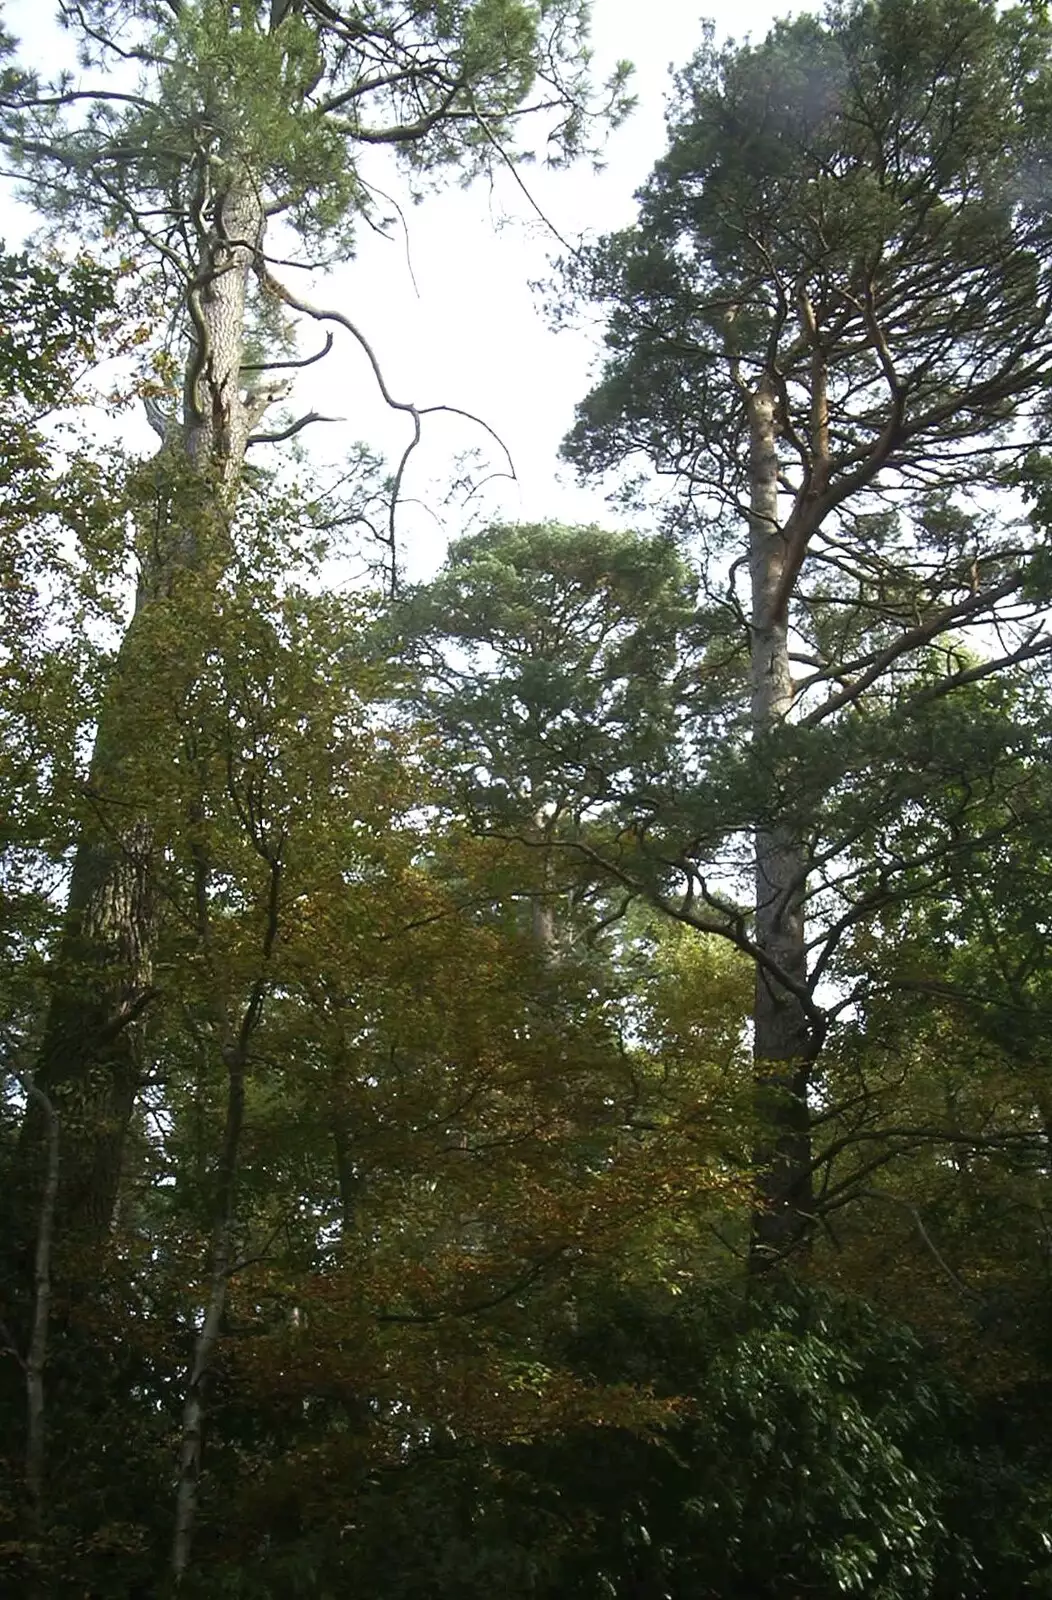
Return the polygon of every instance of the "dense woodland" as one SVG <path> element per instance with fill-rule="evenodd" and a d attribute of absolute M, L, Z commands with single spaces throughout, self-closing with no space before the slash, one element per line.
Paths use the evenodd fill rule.
<path fill-rule="evenodd" d="M 1038 0 L 840 0 L 741 46 L 707 32 L 674 81 L 667 144 L 626 231 L 564 251 L 549 293 L 552 320 L 602 319 L 605 355 L 563 450 L 620 499 L 637 531 L 500 524 L 462 533 L 431 583 L 400 581 L 405 467 L 354 445 L 338 478 L 312 467 L 292 387 L 304 364 L 368 342 L 368 321 L 302 298 L 288 263 L 344 260 L 385 213 L 369 181 L 371 147 L 395 151 L 408 197 L 530 159 L 587 160 L 630 106 L 628 70 L 591 82 L 583 0 L 61 0 L 80 67 L 55 79 L 3 39 L 0 147 L 41 213 L 32 247 L 0 257 L 0 1418 L 0 1593 L 36 1597 L 704 1600 L 1052 1596 L 1052 452 L 1052 24 Z M 119 409 L 150 417 L 154 454 L 101 445 L 89 397 L 102 363 Z"/>

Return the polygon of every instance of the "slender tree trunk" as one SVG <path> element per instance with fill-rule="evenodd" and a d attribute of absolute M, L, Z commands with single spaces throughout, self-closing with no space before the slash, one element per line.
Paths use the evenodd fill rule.
<path fill-rule="evenodd" d="M 807 856 L 793 829 L 778 822 L 777 772 L 770 772 L 775 799 L 767 815 L 762 812 L 755 831 L 755 940 L 765 961 L 757 966 L 754 1018 L 754 1055 L 757 1110 L 762 1131 L 756 1155 L 760 1203 L 752 1222 L 751 1270 L 762 1271 L 778 1262 L 807 1229 L 811 1209 L 809 1112 L 807 1102 L 811 1045 L 807 1017 L 799 997 L 808 977 L 803 906 Z M 751 714 L 754 739 L 760 744 L 782 725 L 790 712 L 793 695 L 789 658 L 787 607 L 774 605 L 785 567 L 786 545 L 778 524 L 778 464 L 774 392 L 764 380 L 750 399 L 750 570 L 752 590 L 751 663 Z"/>
<path fill-rule="evenodd" d="M 268 987 L 266 971 L 277 938 L 282 877 L 281 848 L 269 858 L 270 878 L 266 929 L 261 948 L 261 969 L 236 1030 L 228 1029 L 224 1006 L 217 990 L 213 1022 L 218 1037 L 225 1037 L 223 1060 L 227 1070 L 227 1102 L 212 1205 L 212 1238 L 209 1269 L 209 1290 L 194 1348 L 183 1408 L 171 1561 L 172 1576 L 178 1586 L 188 1571 L 197 1519 L 206 1404 L 206 1387 L 220 1339 L 230 1279 L 235 1266 L 234 1253 L 237 1178 L 245 1109 L 245 1084 L 253 1039 L 263 1013 Z M 198 937 L 206 957 L 211 948 L 207 853 L 202 845 L 197 852 Z"/>
<path fill-rule="evenodd" d="M 533 938 L 546 963 L 554 964 L 558 956 L 558 937 L 554 886 L 555 880 L 552 839 L 554 822 L 541 807 L 534 819 L 541 860 L 541 888 L 531 895 L 531 929 Z"/>
<path fill-rule="evenodd" d="M 361 1178 L 355 1166 L 350 1121 L 343 1107 L 336 1104 L 332 1114 L 332 1134 L 340 1204 L 341 1228 L 344 1238 L 349 1237 L 354 1230 L 357 1220 L 361 1186 Z M 334 1099 L 339 1091 L 334 1090 Z"/>
<path fill-rule="evenodd" d="M 59 1119 L 50 1098 L 31 1080 L 26 1088 L 30 1099 L 39 1106 L 47 1125 L 47 1157 L 46 1174 L 38 1221 L 34 1266 L 34 1293 L 29 1344 L 25 1364 L 27 1410 L 25 1472 L 31 1533 L 36 1540 L 42 1537 L 45 1519 L 46 1418 L 44 1378 L 50 1322 L 51 1285 L 51 1255 L 59 1177 Z"/>
<path fill-rule="evenodd" d="M 218 1177 L 209 1292 L 200 1329 L 196 1339 L 183 1409 L 171 1565 L 176 1583 L 181 1582 L 189 1566 L 196 1523 L 206 1404 L 206 1384 L 220 1337 L 233 1258 L 234 1198 L 238 1157 L 244 1116 L 244 1060 L 238 1059 L 229 1063 L 227 1109 Z"/>

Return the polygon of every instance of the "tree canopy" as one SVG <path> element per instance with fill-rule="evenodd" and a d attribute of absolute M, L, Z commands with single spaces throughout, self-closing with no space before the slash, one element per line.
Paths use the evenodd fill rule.
<path fill-rule="evenodd" d="M 568 257 L 561 314 L 599 308 L 607 356 L 565 447 L 583 472 L 653 472 L 668 490 L 621 531 L 549 521 L 465 528 L 427 582 L 344 581 L 356 524 L 386 498 L 388 540 L 405 473 L 355 451 L 338 493 L 311 462 L 274 453 L 316 418 L 279 415 L 293 373 L 345 336 L 371 352 L 363 317 L 317 306 L 289 288 L 289 263 L 347 256 L 375 213 L 367 148 L 393 146 L 412 192 L 527 157 L 533 126 L 561 161 L 625 107 L 623 70 L 595 101 L 578 3 L 92 3 L 64 9 L 84 75 L 46 78 L 4 45 L 0 140 L 38 197 L 46 232 L 20 255 L 0 255 L 0 1195 L 0 1588 L 33 1597 L 475 1596 L 948 1600 L 1052 1595 L 1049 960 L 1049 469 L 1044 450 L 1052 344 L 1047 194 L 1051 33 L 1042 9 L 966 0 L 856 0 L 777 24 L 760 43 L 703 45 L 677 78 L 666 153 L 639 195 L 639 222 Z M 158 437 L 149 460 L 97 442 L 86 374 L 116 360 Z"/>

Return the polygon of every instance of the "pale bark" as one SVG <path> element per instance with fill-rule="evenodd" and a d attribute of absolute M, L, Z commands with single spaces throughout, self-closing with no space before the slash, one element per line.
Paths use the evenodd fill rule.
<path fill-rule="evenodd" d="M 531 895 L 531 932 L 536 945 L 546 963 L 554 963 L 558 955 L 558 934 L 556 921 L 553 849 L 552 840 L 554 821 L 542 807 L 535 816 L 536 839 L 541 859 L 541 888 Z"/>
<path fill-rule="evenodd" d="M 757 1109 L 763 1133 L 756 1154 L 760 1203 L 753 1222 L 751 1263 L 756 1271 L 776 1262 L 806 1230 L 810 1208 L 810 1146 L 807 1098 L 811 1045 L 807 1017 L 800 998 L 808 977 L 803 904 L 806 873 L 806 852 L 791 827 L 765 819 L 755 829 L 755 943 L 764 960 L 757 966 L 753 1042 Z M 793 693 L 789 654 L 787 607 L 778 603 L 787 557 L 787 544 L 778 521 L 778 452 L 775 396 L 770 385 L 762 381 L 749 399 L 750 440 L 751 718 L 754 738 L 761 743 L 783 724 L 791 711 Z"/>
<path fill-rule="evenodd" d="M 534 894 L 531 903 L 531 921 L 533 938 L 544 959 L 551 962 L 555 957 L 557 941 L 554 910 L 549 898 L 542 894 Z"/>
<path fill-rule="evenodd" d="M 143 758 L 143 739 L 158 767 L 166 761 L 165 731 L 143 709 L 143 693 L 158 662 L 151 660 L 151 602 L 170 594 L 180 571 L 221 572 L 226 555 L 226 529 L 252 427 L 279 392 L 272 389 L 244 395 L 241 384 L 248 278 L 257 260 L 265 222 L 259 198 L 247 182 L 208 198 L 211 225 L 199 240 L 199 259 L 186 293 L 191 335 L 181 426 L 173 424 L 155 461 L 156 499 L 144 537 L 135 613 L 119 655 L 112 691 L 100 717 L 89 782 L 95 815 L 78 846 L 72 873 L 66 923 L 38 1066 L 38 1079 L 63 1107 L 71 1108 L 59 1203 L 60 1231 L 76 1230 L 81 1251 L 103 1243 L 113 1221 L 127 1133 L 142 1078 L 142 1018 L 152 999 L 152 954 L 157 930 L 153 830 L 149 816 L 127 812 L 135 791 L 128 775 Z M 39 1115 L 29 1115 L 24 1135 L 28 1194 L 39 1192 L 44 1130 Z M 194 661 L 181 659 L 167 693 L 178 696 L 180 679 L 192 680 Z"/>
<path fill-rule="evenodd" d="M 214 477 L 216 489 L 232 494 L 238 486 L 251 428 L 273 396 L 271 389 L 243 397 L 241 383 L 248 278 L 258 261 L 265 220 L 257 191 L 247 182 L 233 183 L 213 201 L 214 227 L 202 241 L 198 269 L 188 291 L 187 301 L 194 338 L 184 386 L 184 447 L 186 458 L 199 473 Z"/>

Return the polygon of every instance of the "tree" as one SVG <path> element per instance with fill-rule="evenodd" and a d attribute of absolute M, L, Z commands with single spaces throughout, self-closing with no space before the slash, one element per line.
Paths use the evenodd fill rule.
<path fill-rule="evenodd" d="M 174 759 L 171 741 L 134 702 L 158 622 L 155 601 L 176 602 L 182 585 L 221 575 L 228 561 L 230 528 L 250 446 L 292 436 L 314 417 L 261 434 L 263 414 L 289 391 L 283 373 L 305 363 L 290 350 L 289 310 L 342 325 L 372 356 L 363 335 L 344 317 L 307 306 L 279 281 L 267 249 L 267 228 L 280 218 L 309 259 L 350 253 L 357 222 L 370 219 L 372 200 L 360 153 L 378 144 L 397 150 L 417 185 L 449 169 L 465 177 L 493 162 L 516 160 L 515 131 L 529 112 L 541 115 L 553 155 L 567 159 L 584 147 L 591 119 L 583 40 L 588 10 L 581 0 L 552 0 L 536 8 L 510 0 L 459 0 L 456 5 L 244 6 L 220 0 L 156 5 L 128 2 L 59 8 L 76 39 L 85 70 L 117 74 L 82 89 L 67 72 L 45 85 L 33 71 L 6 71 L 1 135 L 54 222 L 111 235 L 136 254 L 169 319 L 144 396 L 161 448 L 138 482 L 138 600 L 98 729 L 90 779 L 95 811 L 79 842 L 71 875 L 68 924 L 38 1066 L 39 1081 L 56 1100 L 79 1099 L 81 1136 L 65 1152 L 60 1209 L 89 1238 L 104 1240 L 117 1192 L 124 1141 L 141 1078 L 141 1034 L 156 991 L 152 967 L 158 908 L 149 796 L 128 807 L 139 732 L 149 723 L 156 762 Z M 174 652 L 170 663 L 189 689 L 197 663 Z M 32 1117 L 27 1126 L 27 1167 L 37 1167 Z M 614 114 L 624 105 L 620 71 L 610 89 Z"/>
<path fill-rule="evenodd" d="M 1042 666 L 1050 468 L 1028 448 L 1043 406 L 1044 302 L 1015 293 L 1028 261 L 1043 284 L 1041 216 L 1021 201 L 999 239 L 993 132 L 1040 145 L 1044 23 L 952 3 L 893 55 L 895 6 L 785 27 L 757 51 L 730 52 L 699 100 L 718 121 L 732 84 L 772 119 L 753 190 L 741 139 L 702 172 L 708 232 L 773 185 L 822 338 L 802 355 L 740 228 L 723 239 L 720 271 L 742 291 L 734 318 L 685 319 L 698 268 L 686 232 L 661 235 L 685 320 L 645 355 L 648 279 L 626 309 L 621 421 L 663 360 L 661 438 L 691 402 L 696 346 L 711 335 L 712 449 L 690 457 L 680 512 L 713 559 L 697 577 L 688 537 L 541 526 L 490 529 L 455 546 L 437 582 L 395 600 L 325 588 L 330 512 L 313 485 L 237 462 L 240 412 L 171 411 L 176 356 L 147 394 L 164 443 L 137 471 L 43 423 L 114 320 L 124 347 L 149 340 L 148 271 L 127 261 L 123 289 L 95 266 L 8 262 L 0 540 L 0 1027 L 0 1178 L 22 1259 L 0 1261 L 0 1588 L 51 1596 L 389 1594 L 709 1595 L 866 1592 L 902 1600 L 1048 1593 L 1047 981 L 1048 689 Z M 220 190 L 198 214 L 173 175 L 137 195 L 185 272 L 161 252 L 189 389 L 209 393 L 207 317 L 244 304 L 238 373 L 286 357 L 267 311 L 268 244 L 224 235 Z M 785 717 L 758 710 L 754 618 L 735 589 L 740 561 L 786 545 L 749 507 L 765 381 L 773 394 L 783 534 L 797 515 L 826 394 L 830 483 L 849 484 L 893 411 L 899 432 L 886 460 L 815 523 L 768 650 L 811 658 Z M 860 203 L 818 250 L 797 148 L 870 151 L 872 104 L 914 153 L 877 171 L 900 216 L 856 309 L 843 260 L 866 218 Z M 271 61 L 245 14 L 168 9 L 116 42 L 151 58 L 157 119 L 191 103 L 204 36 L 247 106 L 244 63 Z M 951 22 L 964 16 L 994 63 L 1020 62 L 1018 119 L 977 98 Z M 143 177 L 127 140 L 149 111 L 136 99 L 82 124 L 108 182 Z M 807 1023 L 806 1056 L 754 1060 L 753 1035 L 785 1011 Z M 804 875 L 760 915 L 746 886 L 760 835 L 761 891 L 781 843 Z M 817 59 L 839 90 L 826 120 L 780 88 Z M 251 125 L 208 115 L 200 174 L 222 185 L 228 143 Z M 70 870 L 110 919 L 86 940 L 60 902 Z M 331 15 L 287 10 L 264 39 L 330 38 Z M 861 156 L 837 157 L 823 205 L 865 189 Z M 797 990 L 762 938 L 770 927 L 806 960 Z M 122 588 L 136 547 L 143 579 L 134 621 L 121 638 Z M 947 220 L 921 156 L 942 127 Z M 953 281 L 911 205 L 960 244 Z M 636 261 L 632 236 L 582 259 L 580 272 Z M 985 320 L 967 322 L 969 272 L 990 292 Z M 749 1151 L 757 1151 L 768 1205 L 755 1221 Z M 97 1027 L 56 1061 L 56 1027 Z M 704 522 L 706 470 L 728 499 Z M 912 1330 L 866 1308 L 894 1296 Z M 741 1275 L 752 1264 L 785 1266 L 769 1287 Z M 889 400 L 882 336 L 905 392 Z M 348 66 L 359 34 L 325 57 Z M 25 80 L 2 85 L 30 115 Z M 815 1219 L 813 1248 L 784 1257 Z M 1006 491 L 1031 495 L 1030 524 Z"/>
<path fill-rule="evenodd" d="M 826 1171 L 825 1216 L 842 1252 L 840 1280 L 851 1283 L 878 1271 L 895 1286 L 896 1299 L 917 1325 L 943 1329 L 977 1388 L 998 1387 L 1008 1371 L 1021 1386 L 1046 1384 L 1045 1321 L 1049 1291 L 1045 1252 L 1049 1135 L 1048 1068 L 1043 1040 L 1046 940 L 1042 910 L 1047 829 L 1047 695 L 1041 685 L 1023 685 L 1013 693 L 1001 684 L 971 691 L 973 725 L 979 697 L 1006 694 L 1015 726 L 1026 730 L 1030 761 L 1014 760 L 1006 749 L 1001 813 L 990 806 L 982 840 L 943 858 L 938 891 L 891 904 L 854 932 L 844 953 L 844 968 L 854 971 L 856 1003 L 851 1021 L 842 1026 L 829 1064 L 843 1108 L 825 1128 L 825 1139 L 840 1149 Z M 937 836 L 954 808 L 953 792 L 931 806 L 922 826 Z M 838 1202 L 853 1193 L 863 1197 L 862 1215 L 839 1222 Z"/>
<path fill-rule="evenodd" d="M 912 892 L 889 838 L 926 790 L 906 764 L 928 758 L 941 708 L 969 685 L 1047 654 L 1035 542 L 1002 498 L 1036 433 L 1052 361 L 1052 251 L 1039 180 L 1049 146 L 1049 25 L 1038 9 L 1001 10 L 983 0 L 891 0 L 833 6 L 825 16 L 778 24 L 761 45 L 718 49 L 710 37 L 677 83 L 669 149 L 640 195 L 640 223 L 576 257 L 568 270 L 571 292 L 607 308 L 607 363 L 564 448 L 584 471 L 601 471 L 642 455 L 681 490 L 674 521 L 703 544 L 707 593 L 734 619 L 749 672 L 748 702 L 728 701 L 727 724 L 742 751 L 739 779 L 721 818 L 700 799 L 729 756 L 710 749 L 682 806 L 692 826 L 664 896 L 672 911 L 737 941 L 756 961 L 754 1041 L 758 1098 L 770 1131 L 758 1151 L 763 1202 L 753 1228 L 756 1266 L 777 1261 L 808 1232 L 814 1209 L 810 1097 L 831 1011 L 816 998 L 848 929 L 881 902 Z M 858 895 L 858 832 L 877 811 L 890 822 L 869 890 Z M 731 914 L 725 886 L 739 870 L 734 845 L 753 837 L 755 891 Z M 977 655 L 965 648 L 968 637 L 996 640 Z"/>
<path fill-rule="evenodd" d="M 442 730 L 442 752 L 470 824 L 524 846 L 535 933 L 552 954 L 590 936 L 597 922 L 616 916 L 616 901 L 589 906 L 595 887 L 567 847 L 625 786 L 657 791 L 668 786 L 683 731 L 685 684 L 697 661 L 699 628 L 693 578 L 672 543 L 658 538 L 544 524 L 493 527 L 455 542 L 437 579 L 402 597 L 393 617 L 400 648 L 420 664 L 419 709 Z"/>
<path fill-rule="evenodd" d="M 21 1303 L 8 1273 L 0 1270 L 0 1346 L 3 1405 L 18 1410 L 17 1390 L 24 1389 L 24 1416 L 18 1419 L 28 1524 L 38 1539 L 46 1522 L 46 1473 L 49 1400 L 46 1367 L 51 1330 L 56 1201 L 64 1131 L 50 1098 L 34 1078 L 45 955 L 56 924 L 55 883 L 79 809 L 80 756 L 95 714 L 108 651 L 104 640 L 113 616 L 116 553 L 120 548 L 120 456 L 89 449 L 82 431 L 67 425 L 60 452 L 46 425 L 55 413 L 76 403 L 79 381 L 95 359 L 127 350 L 127 331 L 119 314 L 120 285 L 114 275 L 85 256 L 63 268 L 57 260 L 0 254 L 0 285 L 6 314 L 0 344 L 2 514 L 0 518 L 0 710 L 2 823 L 0 835 L 0 1161 L 11 1190 L 10 1145 L 15 1124 L 25 1104 L 35 1107 L 44 1129 L 43 1168 L 33 1207 L 24 1208 L 29 1294 Z M 17 1203 L 8 1200 L 8 1219 L 13 1222 Z"/>

